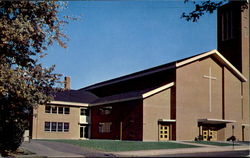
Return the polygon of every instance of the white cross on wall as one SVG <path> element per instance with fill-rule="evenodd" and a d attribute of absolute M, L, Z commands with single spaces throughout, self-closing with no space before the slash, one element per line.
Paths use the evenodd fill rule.
<path fill-rule="evenodd" d="M 209 80 L 209 112 L 213 111 L 212 110 L 212 80 L 216 80 L 216 77 L 213 77 L 212 74 L 211 69 L 211 65 L 209 68 L 209 75 L 207 75 L 209 76 L 205 75 L 202 77 L 210 79 Z"/>

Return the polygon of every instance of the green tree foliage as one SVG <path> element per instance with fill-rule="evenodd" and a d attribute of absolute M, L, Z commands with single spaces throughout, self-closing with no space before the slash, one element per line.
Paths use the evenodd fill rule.
<path fill-rule="evenodd" d="M 32 118 L 32 112 L 38 105 L 46 103 L 52 99 L 51 95 L 56 88 L 56 83 L 61 76 L 53 73 L 54 67 L 44 68 L 38 63 L 38 59 L 42 56 L 46 54 L 45 51 L 54 41 L 58 42 L 62 47 L 66 47 L 64 41 L 67 40 L 66 36 L 60 32 L 61 28 L 66 22 L 64 17 L 59 17 L 59 11 L 65 7 L 64 2 L 50 1 L 0 1 L 0 152 L 3 156 L 9 151 L 15 150 L 20 146 L 23 134 L 29 123 Z"/>
<path fill-rule="evenodd" d="M 184 12 L 181 17 L 188 21 L 197 22 L 204 14 L 208 13 L 212 14 L 217 8 L 223 5 L 229 1 L 227 0 L 205 0 L 207 1 L 184 0 L 184 3 L 193 3 L 195 8 L 194 10 L 188 13 L 186 13 Z M 238 1 L 230 1 L 233 3 L 241 3 L 241 4 L 243 7 L 244 8 L 242 9 L 247 8 L 247 1 L 245 0 L 240 0 Z"/>

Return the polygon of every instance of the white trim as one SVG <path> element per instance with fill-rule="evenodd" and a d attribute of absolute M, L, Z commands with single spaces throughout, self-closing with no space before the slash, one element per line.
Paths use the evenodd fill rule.
<path fill-rule="evenodd" d="M 58 101 L 52 101 L 47 104 L 54 104 L 63 105 L 76 106 L 89 106 L 89 104 L 85 103 L 72 102 Z"/>
<path fill-rule="evenodd" d="M 155 94 L 169 88 L 173 86 L 174 86 L 174 82 L 172 82 L 170 83 L 155 89 L 143 94 L 142 97 L 142 98 L 146 98 Z"/>
<path fill-rule="evenodd" d="M 216 50 L 212 50 L 206 53 L 204 53 L 202 54 L 188 59 L 180 62 L 175 64 L 177 65 L 176 66 L 177 68 L 184 65 L 188 64 L 201 58 L 206 57 L 210 55 L 215 53 Z"/>
<path fill-rule="evenodd" d="M 176 122 L 176 120 L 168 119 L 159 119 L 158 122 Z"/>
<path fill-rule="evenodd" d="M 196 56 L 192 58 L 190 58 L 186 60 L 182 61 L 178 63 L 176 63 L 176 66 L 177 68 L 190 63 L 200 59 L 204 57 L 206 57 L 210 55 L 214 55 L 214 57 L 215 57 L 221 62 L 230 70 L 231 70 L 231 72 L 235 74 L 240 80 L 245 82 L 247 81 L 246 77 L 241 74 L 228 60 L 224 57 L 215 49 L 213 50 L 212 50 L 206 53 Z"/>
<path fill-rule="evenodd" d="M 239 78 L 246 82 L 247 80 L 247 78 L 246 77 L 242 75 L 242 73 L 237 70 L 228 60 L 224 57 L 216 50 L 215 51 L 216 55 L 220 58 L 225 62 L 224 64 L 230 69 L 234 72 L 232 73 L 235 73 L 236 76 L 241 77 Z"/>

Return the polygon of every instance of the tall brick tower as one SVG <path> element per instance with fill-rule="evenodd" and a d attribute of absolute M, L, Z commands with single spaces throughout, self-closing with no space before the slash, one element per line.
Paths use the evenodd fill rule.
<path fill-rule="evenodd" d="M 242 83 L 242 102 L 241 100 L 242 108 L 242 140 L 249 140 L 249 134 L 250 130 L 249 123 L 249 116 L 250 112 L 249 111 L 250 107 L 249 102 L 249 69 L 250 71 L 249 62 L 250 58 L 249 57 L 249 2 L 245 1 L 229 1 L 228 3 L 218 8 L 217 16 L 218 32 L 218 51 L 228 60 L 247 78 L 247 82 Z"/>

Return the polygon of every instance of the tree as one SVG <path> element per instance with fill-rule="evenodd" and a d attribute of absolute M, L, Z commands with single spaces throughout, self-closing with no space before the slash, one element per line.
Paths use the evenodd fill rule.
<path fill-rule="evenodd" d="M 221 0 L 217 1 L 207 0 L 205 1 L 199 1 L 199 3 L 195 2 L 197 1 L 192 1 L 195 7 L 195 9 L 189 13 L 188 14 L 184 12 L 181 17 L 188 21 L 197 22 L 201 16 L 202 16 L 206 13 L 210 13 L 211 14 L 219 7 L 223 5 L 229 1 L 227 0 Z M 243 7 L 244 8 L 248 7 L 247 5 L 247 1 L 245 0 L 242 0 L 238 1 L 234 1 L 237 3 L 241 3 Z M 184 0 L 184 3 L 186 3 L 190 2 L 190 0 Z"/>
<path fill-rule="evenodd" d="M 59 11 L 64 8 L 65 4 L 64 2 L 51 1 L 47 0 L 48 1 L 0 1 L 0 82 L 0 153 L 5 156 L 8 151 L 14 151 L 20 146 L 25 128 L 27 128 L 29 120 L 32 116 L 33 108 L 46 103 L 52 99 L 52 94 L 56 89 L 56 82 L 60 79 L 60 75 L 53 73 L 54 67 L 44 68 L 38 62 L 39 58 L 46 55 L 45 50 L 56 41 L 63 47 L 66 47 L 64 40 L 67 39 L 65 35 L 60 32 L 61 28 L 66 22 L 65 17 L 59 17 Z"/>

